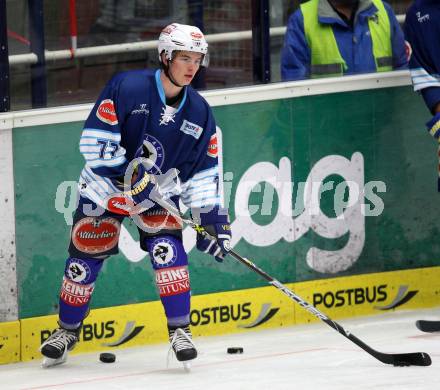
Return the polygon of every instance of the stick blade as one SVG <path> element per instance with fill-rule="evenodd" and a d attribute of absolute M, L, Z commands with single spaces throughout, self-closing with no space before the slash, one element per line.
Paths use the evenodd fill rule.
<path fill-rule="evenodd" d="M 430 366 L 432 362 L 431 358 L 427 353 L 421 352 L 417 352 L 415 353 L 392 354 L 388 354 L 389 358 L 385 359 L 387 361 L 381 360 L 385 363 L 392 364 L 395 366 Z"/>
<path fill-rule="evenodd" d="M 408 353 L 395 354 L 391 353 L 386 353 L 380 352 L 372 348 L 359 339 L 351 333 L 347 335 L 347 332 L 344 333 L 340 332 L 365 351 L 381 362 L 387 364 L 391 364 L 395 366 L 430 366 L 432 362 L 430 356 L 426 353 L 422 352 Z"/>
<path fill-rule="evenodd" d="M 440 330 L 440 321 L 433 321 L 423 320 L 420 320 L 416 321 L 416 327 L 420 330 L 424 332 L 439 332 Z"/>

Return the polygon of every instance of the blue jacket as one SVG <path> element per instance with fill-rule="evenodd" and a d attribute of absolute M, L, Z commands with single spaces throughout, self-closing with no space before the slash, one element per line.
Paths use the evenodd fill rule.
<path fill-rule="evenodd" d="M 377 9 L 370 0 L 360 0 L 353 29 L 344 22 L 328 3 L 327 0 L 321 0 L 319 8 L 319 23 L 331 24 L 339 50 L 348 67 L 345 74 L 369 73 L 377 71 L 372 49 L 372 44 L 368 24 L 368 18 L 377 13 Z M 295 80 L 308 78 L 310 74 L 311 55 L 304 32 L 304 19 L 300 8 L 289 17 L 281 60 L 281 74 L 282 80 Z M 390 22 L 394 69 L 404 69 L 408 66 L 403 33 L 391 8 L 388 4 L 384 3 Z"/>
<path fill-rule="evenodd" d="M 416 0 L 407 12 L 405 24 L 405 35 L 412 48 L 412 55 L 410 61 L 410 69 L 415 91 L 421 91 L 424 99 L 429 109 L 433 112 L 437 104 L 440 103 L 440 2 L 437 0 Z"/>

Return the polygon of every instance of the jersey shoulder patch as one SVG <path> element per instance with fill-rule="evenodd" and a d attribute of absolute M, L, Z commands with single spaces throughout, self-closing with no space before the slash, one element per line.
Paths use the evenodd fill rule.
<path fill-rule="evenodd" d="M 114 104 L 113 100 L 109 99 L 104 99 L 106 100 L 102 100 L 98 107 L 96 111 L 96 116 L 97 116 L 99 120 L 110 125 L 114 125 L 118 124 L 118 119 L 116 113 Z"/>
<path fill-rule="evenodd" d="M 208 146 L 207 155 L 213 158 L 216 158 L 218 155 L 218 148 L 217 135 L 216 133 L 211 136 Z"/>

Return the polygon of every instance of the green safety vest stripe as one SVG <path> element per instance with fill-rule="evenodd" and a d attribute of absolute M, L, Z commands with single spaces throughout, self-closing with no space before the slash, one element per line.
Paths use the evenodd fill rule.
<path fill-rule="evenodd" d="M 386 10 L 382 0 L 372 0 L 378 11 L 375 18 L 369 18 L 368 22 L 372 40 L 373 48 L 373 53 L 376 63 L 376 68 L 378 72 L 391 71 L 393 62 L 392 54 L 391 33 L 390 21 Z"/>

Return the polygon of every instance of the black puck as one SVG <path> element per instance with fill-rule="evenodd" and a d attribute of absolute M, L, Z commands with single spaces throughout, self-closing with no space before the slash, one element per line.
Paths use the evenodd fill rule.
<path fill-rule="evenodd" d="M 111 363 L 115 362 L 116 358 L 115 354 L 111 353 L 101 353 L 99 356 L 99 360 L 102 362 L 107 363 Z"/>
<path fill-rule="evenodd" d="M 227 353 L 230 354 L 242 354 L 243 352 L 243 348 L 241 347 L 231 347 L 227 348 Z"/>

